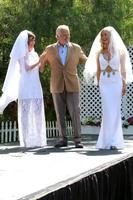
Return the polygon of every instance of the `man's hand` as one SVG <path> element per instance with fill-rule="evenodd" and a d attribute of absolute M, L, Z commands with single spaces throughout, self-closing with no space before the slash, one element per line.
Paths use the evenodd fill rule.
<path fill-rule="evenodd" d="M 126 91 L 126 85 L 125 81 L 123 81 L 122 90 L 122 96 L 125 95 Z"/>
<path fill-rule="evenodd" d="M 43 63 L 44 62 L 45 54 L 46 56 L 46 51 L 44 51 L 40 56 L 40 62 Z"/>

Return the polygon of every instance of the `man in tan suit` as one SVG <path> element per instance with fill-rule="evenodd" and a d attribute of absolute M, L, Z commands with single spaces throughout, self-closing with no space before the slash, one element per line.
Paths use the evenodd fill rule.
<path fill-rule="evenodd" d="M 81 135 L 80 137 L 81 131 L 80 114 L 79 99 L 79 95 L 80 85 L 78 76 L 77 71 L 77 67 L 79 63 L 85 63 L 87 59 L 86 55 L 83 52 L 80 46 L 77 44 L 72 43 L 69 41 L 70 37 L 70 31 L 68 26 L 64 25 L 59 25 L 56 30 L 56 34 L 57 42 L 48 46 L 47 47 L 41 57 L 41 61 L 42 65 L 41 66 L 40 71 L 43 71 L 46 64 L 49 64 L 51 70 L 50 89 L 53 99 L 56 114 L 59 131 L 60 137 L 60 141 L 54 146 L 57 147 L 63 147 L 68 145 L 66 131 L 65 123 L 66 107 L 67 107 L 71 117 L 72 121 L 73 130 L 74 134 L 73 133 L 73 138 L 75 145 L 76 148 L 83 148 L 83 145 L 81 143 Z"/>

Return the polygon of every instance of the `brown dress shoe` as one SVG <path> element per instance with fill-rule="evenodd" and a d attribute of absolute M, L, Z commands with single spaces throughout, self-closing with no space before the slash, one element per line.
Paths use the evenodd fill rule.
<path fill-rule="evenodd" d="M 68 141 L 59 141 L 55 146 L 55 148 L 66 147 L 68 145 L 67 142 Z"/>
<path fill-rule="evenodd" d="M 75 148 L 83 148 L 83 144 L 79 142 L 77 143 L 75 143 Z"/>

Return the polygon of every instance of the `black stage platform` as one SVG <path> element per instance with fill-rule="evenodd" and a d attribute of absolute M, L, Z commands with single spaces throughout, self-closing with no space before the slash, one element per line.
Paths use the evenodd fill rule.
<path fill-rule="evenodd" d="M 48 146 L 43 148 L 29 149 L 20 148 L 18 144 L 8 144 L 0 146 L 0 200 L 41 200 L 133 200 L 133 140 L 132 136 L 125 138 L 125 146 L 124 150 L 103 150 L 99 151 L 95 149 L 96 137 L 87 136 L 83 136 L 84 149 L 75 149 L 72 141 L 69 141 L 69 146 L 61 149 L 55 149 L 53 146 L 56 141 L 53 139 L 48 139 Z"/>

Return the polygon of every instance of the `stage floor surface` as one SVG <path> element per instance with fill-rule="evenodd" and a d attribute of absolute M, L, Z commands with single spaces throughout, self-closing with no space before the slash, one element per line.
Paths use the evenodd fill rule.
<path fill-rule="evenodd" d="M 70 139 L 68 147 L 57 149 L 53 146 L 57 139 L 48 139 L 48 146 L 41 148 L 37 148 L 27 149 L 19 147 L 19 143 L 4 144 L 0 145 L 0 200 L 16 200 L 20 199 L 31 200 L 39 198 L 53 191 L 75 182 L 89 175 L 102 170 L 118 163 L 128 158 L 133 156 L 133 136 L 125 136 L 125 148 L 122 150 L 97 150 L 95 147 L 97 137 L 86 136 L 82 136 L 82 140 L 84 145 L 84 149 L 76 149 L 72 141 Z"/>

